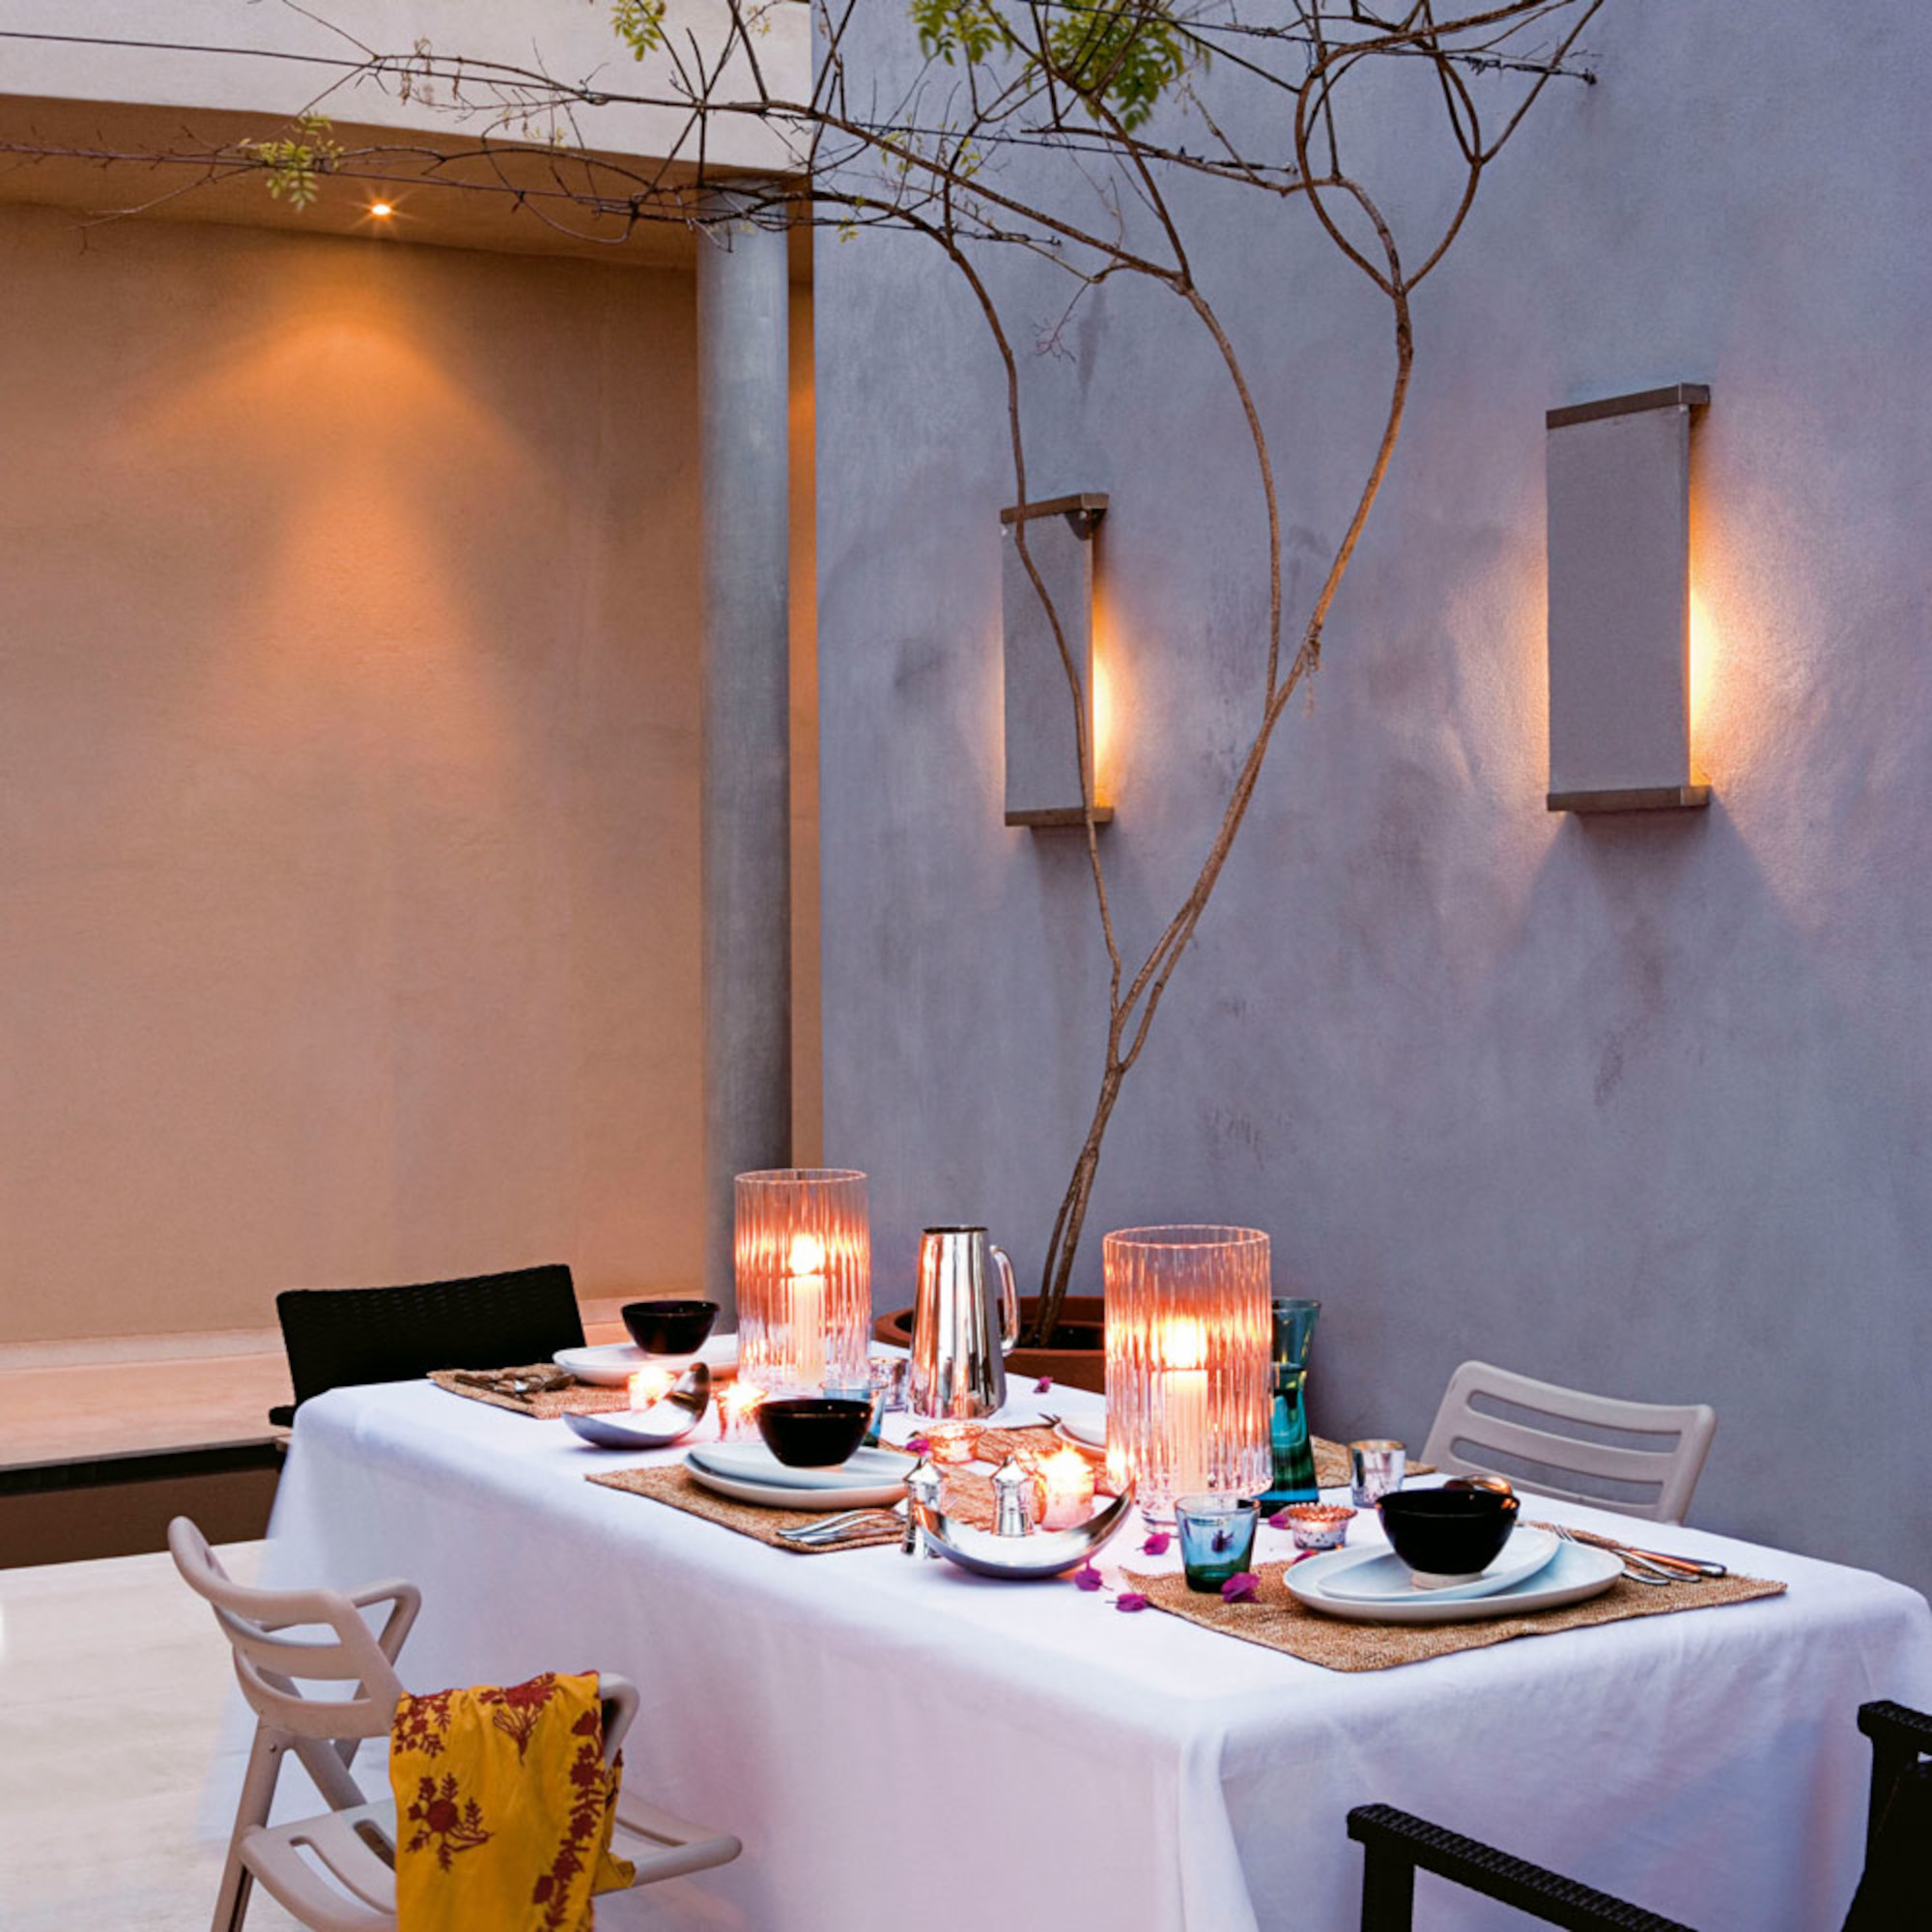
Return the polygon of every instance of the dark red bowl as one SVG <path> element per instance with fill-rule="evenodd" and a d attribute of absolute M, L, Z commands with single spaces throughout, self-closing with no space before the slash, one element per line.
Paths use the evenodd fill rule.
<path fill-rule="evenodd" d="M 720 1313 L 720 1305 L 706 1300 L 680 1299 L 638 1301 L 624 1305 L 620 1314 L 636 1345 L 646 1353 L 681 1355 L 696 1352 L 707 1339 Z"/>
<path fill-rule="evenodd" d="M 865 1400 L 814 1397 L 781 1397 L 764 1400 L 753 1412 L 759 1433 L 779 1463 L 794 1467 L 825 1467 L 844 1463 L 860 1445 L 870 1422 L 871 1404 Z"/>

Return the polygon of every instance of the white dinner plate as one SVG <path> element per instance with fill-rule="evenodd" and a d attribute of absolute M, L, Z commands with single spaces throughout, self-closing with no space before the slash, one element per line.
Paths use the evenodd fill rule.
<path fill-rule="evenodd" d="M 1495 1594 L 1532 1577 L 1551 1563 L 1562 1544 L 1550 1530 L 1522 1525 L 1514 1530 L 1496 1559 L 1473 1581 L 1430 1590 L 1416 1584 L 1407 1566 L 1390 1549 L 1358 1552 L 1356 1561 L 1329 1572 L 1323 1586 L 1330 1598 L 1358 1603 L 1407 1602 L 1426 1596 L 1435 1601 L 1465 1601 Z"/>
<path fill-rule="evenodd" d="M 867 1484 L 863 1480 L 852 1487 L 812 1489 L 728 1477 L 705 1468 L 689 1451 L 684 1463 L 688 1473 L 698 1485 L 732 1499 L 781 1509 L 829 1512 L 855 1508 L 891 1507 L 905 1495 L 904 1479 Z"/>
<path fill-rule="evenodd" d="M 738 1359 L 738 1341 L 735 1332 L 710 1337 L 696 1352 L 679 1355 L 650 1355 L 630 1342 L 561 1350 L 552 1358 L 555 1365 L 587 1384 L 622 1387 L 632 1374 L 645 1367 L 661 1368 L 678 1375 L 697 1361 L 707 1364 L 715 1377 L 735 1372 Z"/>
<path fill-rule="evenodd" d="M 1079 1446 L 1090 1449 L 1104 1451 L 1107 1443 L 1107 1417 L 1104 1410 L 1097 1413 L 1086 1413 L 1062 1417 L 1058 1425 L 1059 1431 Z"/>
<path fill-rule="evenodd" d="M 1328 1595 L 1323 1579 L 1348 1566 L 1357 1552 L 1343 1550 L 1324 1553 L 1295 1565 L 1285 1573 L 1286 1588 L 1304 1605 L 1321 1613 L 1345 1620 L 1406 1625 L 1432 1625 L 1515 1615 L 1570 1605 L 1601 1594 L 1618 1579 L 1624 1561 L 1615 1552 L 1560 1541 L 1558 1552 L 1546 1568 L 1527 1578 L 1490 1596 L 1444 1601 L 1442 1592 L 1425 1592 L 1389 1602 L 1358 1602 Z"/>
<path fill-rule="evenodd" d="M 688 1455 L 709 1473 L 741 1482 L 760 1483 L 769 1487 L 813 1491 L 890 1483 L 906 1475 L 916 1462 L 910 1452 L 877 1447 L 858 1449 L 841 1463 L 826 1466 L 798 1466 L 783 1464 L 763 1442 L 728 1443 L 707 1442 L 693 1445 Z"/>

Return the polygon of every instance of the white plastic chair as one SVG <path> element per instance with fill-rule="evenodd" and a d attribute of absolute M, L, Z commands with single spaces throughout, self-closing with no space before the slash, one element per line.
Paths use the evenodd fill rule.
<path fill-rule="evenodd" d="M 1705 1405 L 1664 1406 L 1610 1399 L 1540 1381 L 1480 1361 L 1468 1361 L 1452 1375 L 1422 1455 L 1449 1474 L 1500 1474 L 1531 1492 L 1665 1522 L 1682 1522 L 1718 1427 L 1716 1411 Z"/>
<path fill-rule="evenodd" d="M 393 1804 L 368 1801 L 348 1769 L 359 1743 L 387 1736 L 402 1687 L 393 1662 L 420 1605 L 420 1593 L 409 1582 L 385 1582 L 357 1592 L 260 1590 L 234 1583 L 189 1519 L 176 1518 L 169 1527 L 170 1550 L 185 1580 L 211 1605 L 232 1649 L 237 1677 L 258 1722 L 212 1932 L 239 1932 L 252 1883 L 258 1882 L 294 1917 L 316 1932 L 395 1932 Z M 709 1833 L 622 1794 L 611 1850 L 636 1863 L 636 1885 L 670 1879 L 728 1862 L 743 1849 L 737 1837 Z M 282 1758 L 294 1750 L 332 1809 L 282 1827 L 267 1823 Z M 626 1680 L 601 1675 L 606 1763 L 613 1761 L 638 1708 L 638 1692 Z M 304 1682 L 355 1685 L 348 1697 L 308 1697 L 298 1686 Z M 379 1633 L 362 1611 L 386 1603 L 393 1606 Z"/>

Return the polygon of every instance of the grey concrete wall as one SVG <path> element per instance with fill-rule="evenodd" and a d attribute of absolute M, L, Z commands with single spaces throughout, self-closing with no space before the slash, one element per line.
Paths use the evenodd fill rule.
<path fill-rule="evenodd" d="M 1919 204 L 1931 160 L 1920 89 L 1932 29 L 1906 0 L 1824 18 L 1794 0 L 1753 10 L 1612 4 L 1590 36 L 1603 85 L 1558 88 L 1490 184 L 1469 234 L 1418 298 L 1418 389 L 1391 485 L 1337 610 L 1312 715 L 1289 720 L 1240 844 L 1124 1098 L 1103 1163 L 1080 1285 L 1096 1285 L 1103 1228 L 1164 1218 L 1252 1221 L 1273 1236 L 1277 1281 L 1324 1299 L 1311 1387 L 1318 1428 L 1422 1435 L 1452 1367 L 1472 1354 L 1623 1396 L 1713 1401 L 1722 1419 L 1694 1519 L 1932 1583 L 1932 1440 L 1922 1367 L 1932 1350 L 1932 883 L 1928 376 L 1932 276 Z M 1104 962 L 1077 840 L 1001 825 L 998 506 L 1009 499 L 997 365 L 967 301 L 915 240 L 825 243 L 816 281 L 826 1156 L 871 1173 L 878 1299 L 904 1300 L 921 1222 L 982 1216 L 1035 1272 L 1100 1062 Z M 1117 286 L 1088 304 L 1055 355 L 1029 361 L 1036 493 L 1110 492 L 1113 869 L 1123 934 L 1145 947 L 1199 861 L 1260 690 L 1261 514 L 1234 409 L 1203 342 L 1171 300 Z M 1581 823 L 1545 813 L 1543 412 L 1552 405 L 1681 380 L 1715 385 L 1693 454 L 1699 759 L 1717 789 L 1708 813 Z M 1197 205 L 1198 265 L 1251 359 L 1285 480 L 1291 604 L 1302 608 L 1368 453 L 1389 355 L 1377 304 L 1294 220 L 1276 238 L 1240 227 L 1245 201 Z M 1065 296 L 1008 264 L 1028 340 Z"/>

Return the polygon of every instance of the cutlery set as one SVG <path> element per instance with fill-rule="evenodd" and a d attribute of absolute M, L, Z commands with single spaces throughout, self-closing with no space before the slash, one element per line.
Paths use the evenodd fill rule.
<path fill-rule="evenodd" d="M 1625 1566 L 1624 1575 L 1633 1580 L 1661 1587 L 1682 1582 L 1692 1582 L 1723 1577 L 1729 1574 L 1724 1564 L 1671 1555 L 1624 1545 L 1591 1532 L 1574 1529 L 1558 1524 L 1548 1525 L 1560 1540 L 1606 1550 L 1622 1558 Z"/>

